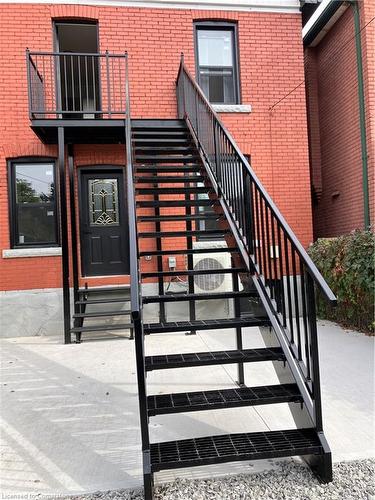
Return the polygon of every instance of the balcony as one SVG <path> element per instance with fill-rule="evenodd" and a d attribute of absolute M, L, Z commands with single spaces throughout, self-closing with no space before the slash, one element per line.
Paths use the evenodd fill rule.
<path fill-rule="evenodd" d="M 107 52 L 100 54 L 56 52 L 33 52 L 27 51 L 27 73 L 29 104 L 29 115 L 31 122 L 31 127 L 44 143 L 57 143 L 57 127 L 65 127 L 66 140 L 75 143 L 103 143 L 124 142 L 124 121 L 127 115 L 126 110 L 125 85 L 127 80 L 127 54 L 111 54 Z"/>

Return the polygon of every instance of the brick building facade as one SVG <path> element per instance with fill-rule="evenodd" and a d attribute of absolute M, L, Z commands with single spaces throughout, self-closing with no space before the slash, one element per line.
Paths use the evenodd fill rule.
<path fill-rule="evenodd" d="M 313 207 L 314 233 L 315 238 L 337 236 L 365 226 L 365 212 L 369 212 L 369 223 L 374 225 L 374 153 L 375 131 L 374 115 L 375 85 L 374 77 L 375 73 L 375 5 L 373 1 L 364 0 L 350 5 L 346 2 L 323 2 L 304 27 L 306 80 L 312 188 L 314 199 Z M 358 68 L 359 58 L 363 68 L 363 100 L 360 96 L 359 70 Z M 358 8 L 359 26 L 355 25 L 356 8 Z M 356 40 L 361 48 L 361 57 L 357 52 Z M 364 157 L 367 164 L 367 174 L 363 170 Z M 361 106 L 364 115 L 362 123 L 360 112 Z M 361 144 L 361 129 L 365 142 Z"/>
<path fill-rule="evenodd" d="M 0 181 L 0 285 L 4 300 L 28 301 L 61 288 L 61 258 L 59 248 L 37 245 L 33 248 L 12 243 L 12 227 L 9 195 L 11 187 L 9 166 L 14 159 L 57 158 L 57 146 L 43 144 L 31 128 L 28 113 L 27 76 L 25 62 L 25 49 L 51 52 L 55 51 L 54 22 L 95 23 L 98 29 L 98 52 L 122 53 L 128 51 L 133 119 L 177 118 L 175 83 L 181 52 L 185 55 L 186 66 L 195 74 L 197 65 L 194 26 L 196 22 L 229 23 L 236 27 L 239 83 L 238 105 L 219 109 L 220 115 L 245 155 L 249 155 L 253 167 L 300 240 L 306 246 L 313 241 L 305 89 L 302 84 L 290 96 L 286 95 L 304 79 L 303 48 L 301 33 L 301 16 L 298 0 L 261 1 L 257 2 L 208 2 L 203 6 L 177 2 L 159 8 L 156 0 L 140 8 L 131 2 L 90 0 L 87 6 L 61 2 L 9 3 L 0 5 L 1 40 L 0 85 L 1 116 Z M 83 144 L 74 146 L 74 167 L 77 178 L 81 166 L 123 165 L 125 161 L 124 145 Z M 90 277 L 81 275 L 80 282 L 94 285 L 127 283 L 127 276 Z M 50 326 L 32 328 L 33 332 L 49 332 Z M 77 190 L 76 211 L 79 232 L 79 194 Z M 152 259 L 148 264 L 150 270 L 156 267 Z M 171 249 L 176 244 L 170 240 Z"/>

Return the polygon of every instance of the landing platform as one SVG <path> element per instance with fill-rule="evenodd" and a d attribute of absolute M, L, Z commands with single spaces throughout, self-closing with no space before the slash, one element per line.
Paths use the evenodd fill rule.
<path fill-rule="evenodd" d="M 65 143 L 70 144 L 125 144 L 125 118 L 120 119 L 33 119 L 31 122 L 31 128 L 44 144 L 58 144 L 58 128 L 63 126 L 65 134 Z M 171 119 L 155 119 L 132 119 L 131 121 L 134 128 L 140 127 L 144 128 L 157 126 L 159 127 L 178 126 L 181 120 Z"/>
<path fill-rule="evenodd" d="M 24 337 L 1 340 L 2 433 L 0 482 L 3 495 L 77 493 L 112 489 L 140 487 L 142 483 L 137 388 L 133 342 L 123 338 L 63 346 L 58 337 Z M 373 350 L 375 339 L 358 333 L 345 331 L 333 323 L 320 321 L 319 330 L 323 408 L 326 437 L 332 449 L 334 462 L 371 457 L 374 449 L 373 423 L 375 419 L 372 396 L 374 375 Z M 228 409 L 223 412 L 202 412 L 152 417 L 151 424 L 153 441 L 180 439 L 233 432 L 259 432 L 293 426 L 287 410 L 278 405 L 273 408 L 265 407 Z M 168 370 L 148 373 L 152 394 L 162 391 L 176 392 L 200 390 L 204 378 L 206 390 L 233 387 L 236 375 L 235 365 L 222 365 Z M 183 332 L 170 334 L 156 334 L 147 338 L 150 354 L 220 350 L 233 346 L 234 332 L 230 330 L 201 332 L 194 336 L 185 336 Z M 251 473 L 275 467 L 270 461 L 236 463 L 161 472 L 156 475 L 156 483 L 172 480 L 178 477 L 197 478 L 239 473 Z M 247 379 L 253 385 L 263 385 L 265 376 L 268 383 L 277 383 L 272 365 L 268 362 L 266 373 L 261 371 L 259 362 L 247 366 Z M 246 329 L 246 348 L 262 347 L 262 341 L 257 327 Z"/>

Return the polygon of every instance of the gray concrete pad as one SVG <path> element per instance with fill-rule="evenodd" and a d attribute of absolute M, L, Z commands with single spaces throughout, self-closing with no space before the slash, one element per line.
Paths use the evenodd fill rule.
<path fill-rule="evenodd" d="M 66 494 L 142 486 L 137 388 L 133 342 L 122 338 L 64 346 L 57 337 L 27 337 L 1 340 L 1 465 L 0 486 L 2 493 L 11 498 L 20 493 Z M 346 331 L 331 322 L 319 322 L 319 332 L 324 419 L 326 435 L 332 449 L 334 461 L 360 459 L 374 456 L 374 339 L 358 333 Z M 288 409 L 279 405 L 275 407 L 262 407 L 153 417 L 150 428 L 152 441 L 226 433 L 294 427 Z M 233 387 L 236 379 L 236 366 L 227 365 L 154 372 L 148 378 L 150 393 L 172 392 Z M 196 336 L 186 336 L 182 333 L 150 336 L 146 339 L 148 354 L 201 351 L 234 347 L 234 331 L 203 331 Z M 157 473 L 156 482 L 171 480 L 178 476 L 193 478 L 258 471 L 272 466 L 272 460 L 255 463 L 238 463 Z M 271 362 L 246 366 L 246 381 L 250 386 L 277 382 Z M 248 328 L 245 334 L 245 347 L 261 347 L 263 343 L 258 328 Z"/>

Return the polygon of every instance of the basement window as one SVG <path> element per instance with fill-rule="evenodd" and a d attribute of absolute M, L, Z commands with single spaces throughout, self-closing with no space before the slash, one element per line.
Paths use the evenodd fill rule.
<path fill-rule="evenodd" d="M 232 23 L 203 22 L 195 23 L 196 43 L 196 55 L 198 82 L 209 101 L 213 104 L 239 104 L 239 89 L 237 43 L 237 32 L 236 25 Z"/>
<path fill-rule="evenodd" d="M 55 162 L 51 160 L 21 160 L 9 162 L 10 223 L 12 248 L 27 247 L 49 247 L 58 245 L 56 190 L 55 177 L 56 173 Z"/>

